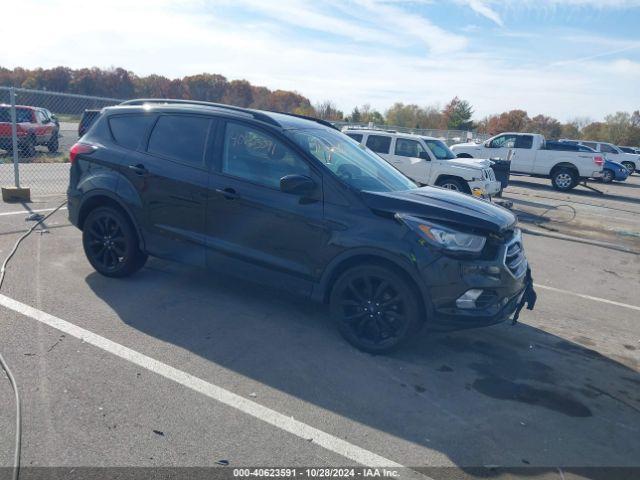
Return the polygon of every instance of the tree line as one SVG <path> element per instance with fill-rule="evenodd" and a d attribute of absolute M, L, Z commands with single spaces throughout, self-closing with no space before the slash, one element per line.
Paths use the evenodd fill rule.
<path fill-rule="evenodd" d="M 170 98 L 208 101 L 253 108 L 312 115 L 316 112 L 308 98 L 296 92 L 281 90 L 273 91 L 265 87 L 252 85 L 246 80 L 229 80 L 222 75 L 205 73 L 172 79 L 159 75 L 139 76 L 122 68 L 102 69 L 96 67 L 76 69 L 61 67 L 46 69 L 39 68 L 31 70 L 22 68 L 9 69 L 0 67 L 0 86 L 11 86 L 23 88 L 123 99 L 140 98 Z"/>
<path fill-rule="evenodd" d="M 313 105 L 308 98 L 295 91 L 271 90 L 265 87 L 252 85 L 246 80 L 229 80 L 222 75 L 205 73 L 172 79 L 159 75 L 140 76 L 122 68 L 101 69 L 96 67 L 76 69 L 64 67 L 28 69 L 20 68 L 9 69 L 0 67 L 0 86 L 12 86 L 40 90 L 125 99 L 144 97 L 190 99 L 217 102 L 245 107 L 294 113 L 318 117 L 327 120 L 405 127 L 416 129 L 452 129 L 473 131 L 493 135 L 507 131 L 540 133 L 551 139 L 566 138 L 607 141 L 621 145 L 640 145 L 640 111 L 620 112 L 606 116 L 604 121 L 592 121 L 583 117 L 563 123 L 552 117 L 540 114 L 531 117 L 526 111 L 518 109 L 488 116 L 478 121 L 472 121 L 474 111 L 472 105 L 466 100 L 455 97 L 442 108 L 438 105 L 422 106 L 397 102 L 381 113 L 367 104 L 355 107 L 350 113 L 345 114 L 330 99 Z"/>
<path fill-rule="evenodd" d="M 552 117 L 541 114 L 532 117 L 524 110 L 516 109 L 498 114 L 490 115 L 476 122 L 472 121 L 473 109 L 469 102 L 455 97 L 443 109 L 436 106 L 421 107 L 414 104 L 396 103 L 382 114 L 366 105 L 362 107 L 356 107 L 345 119 L 354 122 L 372 122 L 378 124 L 403 127 L 414 129 L 449 129 L 473 131 L 493 136 L 503 132 L 525 132 L 542 134 L 549 139 L 569 138 L 611 142 L 617 145 L 640 146 L 640 111 L 636 110 L 632 113 L 620 112 L 606 116 L 604 121 L 592 121 L 586 118 L 579 118 L 563 123 Z"/>

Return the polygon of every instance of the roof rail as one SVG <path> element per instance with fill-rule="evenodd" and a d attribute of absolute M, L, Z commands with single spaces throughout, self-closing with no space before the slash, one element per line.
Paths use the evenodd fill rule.
<path fill-rule="evenodd" d="M 327 127 L 340 131 L 341 130 L 331 123 L 325 120 L 310 116 L 292 113 L 287 112 L 275 111 L 271 111 L 274 113 L 291 116 L 315 122 Z"/>
<path fill-rule="evenodd" d="M 277 121 L 261 112 L 254 110 L 230 105 L 211 102 L 193 100 L 175 99 L 141 98 L 143 99 L 135 99 L 126 101 L 119 104 L 125 106 L 132 106 L 148 104 L 177 104 L 196 105 L 207 106 L 224 109 L 245 113 L 251 115 L 256 119 L 279 127 L 281 126 Z"/>

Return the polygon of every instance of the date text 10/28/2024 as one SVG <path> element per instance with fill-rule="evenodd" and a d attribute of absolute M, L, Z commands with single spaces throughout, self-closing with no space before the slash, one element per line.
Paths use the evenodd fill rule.
<path fill-rule="evenodd" d="M 233 477 L 240 478 L 280 478 L 284 479 L 291 478 L 374 478 L 399 478 L 399 470 L 386 468 L 363 468 L 263 468 L 241 468 L 233 469 Z"/>

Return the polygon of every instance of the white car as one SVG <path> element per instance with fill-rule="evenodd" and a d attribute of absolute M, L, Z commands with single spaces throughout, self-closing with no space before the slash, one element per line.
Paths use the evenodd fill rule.
<path fill-rule="evenodd" d="M 488 197 L 498 194 L 501 189 L 501 183 L 496 179 L 489 160 L 463 159 L 457 158 L 444 142 L 436 138 L 425 136 L 401 133 L 392 131 L 343 128 L 343 133 L 375 152 L 405 175 L 419 184 L 437 186 L 474 195 L 480 197 Z"/>
<path fill-rule="evenodd" d="M 596 151 L 604 154 L 610 160 L 624 165 L 631 174 L 640 169 L 640 155 L 626 152 L 619 147 L 610 143 L 593 141 L 579 140 L 561 139 L 560 142 L 568 142 L 586 146 L 591 148 Z"/>
<path fill-rule="evenodd" d="M 504 159 L 511 158 L 511 172 L 550 178 L 553 187 L 559 190 L 571 190 L 582 180 L 601 177 L 605 157 L 594 152 L 564 151 L 546 148 L 546 141 L 544 136 L 537 134 L 514 132 L 506 132 L 493 137 L 482 143 L 467 143 L 454 145 L 450 148 L 458 157 L 471 158 L 499 158 Z"/>

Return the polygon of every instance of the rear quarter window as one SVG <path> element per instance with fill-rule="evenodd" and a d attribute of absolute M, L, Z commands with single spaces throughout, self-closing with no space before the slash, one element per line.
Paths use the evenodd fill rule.
<path fill-rule="evenodd" d="M 130 149 L 135 149 L 139 146 L 147 131 L 153 118 L 151 115 L 123 115 L 119 116 L 114 116 L 109 118 L 109 126 L 115 142 L 124 147 Z"/>
<path fill-rule="evenodd" d="M 366 145 L 369 149 L 377 153 L 385 154 L 389 153 L 391 141 L 391 137 L 387 136 L 377 135 L 369 135 L 367 140 Z"/>
<path fill-rule="evenodd" d="M 204 117 L 181 115 L 161 115 L 158 120 L 151 134 L 147 150 L 150 153 L 171 159 L 190 166 L 204 167 L 205 148 L 211 123 L 211 119 Z"/>

